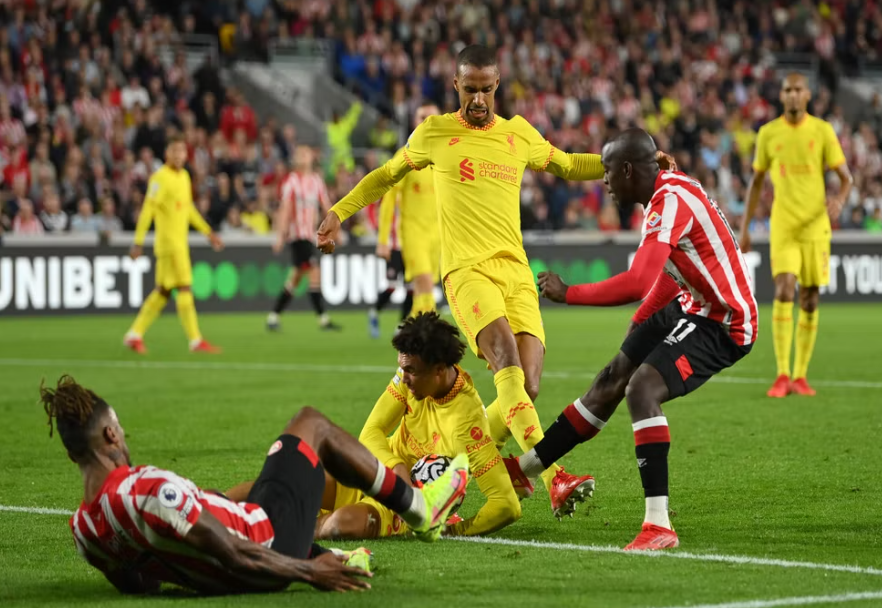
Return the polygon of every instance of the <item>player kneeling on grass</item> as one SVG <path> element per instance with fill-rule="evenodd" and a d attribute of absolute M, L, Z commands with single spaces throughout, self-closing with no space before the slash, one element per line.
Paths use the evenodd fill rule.
<path fill-rule="evenodd" d="M 520 504 L 502 459 L 491 436 L 482 403 L 470 377 L 459 365 L 466 347 L 456 328 L 432 312 L 407 319 L 391 342 L 398 352 L 399 368 L 374 407 L 359 438 L 383 464 L 403 479 L 410 479 L 412 469 L 417 461 L 430 454 L 467 454 L 471 471 L 487 501 L 474 517 L 447 526 L 446 535 L 478 535 L 495 531 L 516 521 L 521 515 Z M 404 534 L 408 529 L 407 522 L 376 500 L 329 478 L 323 505 L 324 515 L 317 521 L 316 534 L 317 538 L 372 538 Z"/>
<path fill-rule="evenodd" d="M 84 500 L 69 522 L 80 554 L 123 593 L 156 593 L 163 581 L 208 594 L 279 591 L 293 582 L 306 582 L 320 589 L 341 591 L 369 588 L 370 552 L 363 548 L 352 552 L 325 549 L 313 543 L 316 516 L 321 505 L 326 470 L 343 484 L 354 486 L 402 516 L 426 541 L 438 539 L 448 514 L 464 493 L 468 475 L 465 455 L 459 456 L 437 482 L 417 490 L 381 464 L 365 447 L 313 408 L 304 408 L 291 420 L 271 447 L 258 480 L 235 487 L 228 495 L 201 489 L 188 479 L 152 466 L 132 467 L 124 431 L 112 406 L 68 376 L 62 376 L 55 389 L 41 387 L 41 399 L 48 415 L 51 435 L 53 421 L 71 460 L 79 466 L 84 482 Z"/>
<path fill-rule="evenodd" d="M 603 148 L 604 180 L 617 204 L 630 209 L 636 203 L 647 204 L 641 241 L 630 270 L 600 283 L 567 287 L 555 273 L 539 273 L 541 294 L 551 300 L 571 304 L 605 306 L 627 304 L 648 296 L 635 315 L 619 352 L 599 374 L 587 393 L 566 408 L 535 448 L 518 459 L 525 475 L 532 479 L 579 444 L 597 435 L 625 397 L 633 424 L 637 462 L 646 498 L 646 513 L 642 531 L 625 550 L 652 550 L 678 546 L 679 541 L 668 518 L 668 456 L 671 435 L 660 404 L 696 390 L 711 377 L 748 354 L 757 336 L 757 307 L 746 263 L 724 216 L 697 181 L 678 171 L 660 171 L 653 139 L 641 129 L 626 130 Z"/>

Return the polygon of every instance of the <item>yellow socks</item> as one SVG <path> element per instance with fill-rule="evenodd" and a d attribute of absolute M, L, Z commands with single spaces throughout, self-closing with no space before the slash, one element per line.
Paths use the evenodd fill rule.
<path fill-rule="evenodd" d="M 430 292 L 427 293 L 415 294 L 413 298 L 413 303 L 411 312 L 411 316 L 415 316 L 425 312 L 432 312 L 436 310 L 434 294 Z"/>
<path fill-rule="evenodd" d="M 199 330 L 194 299 L 191 291 L 178 291 L 176 298 L 176 305 L 180 321 L 191 344 L 202 337 Z"/>
<path fill-rule="evenodd" d="M 816 339 L 819 320 L 819 311 L 807 312 L 801 309 L 798 314 L 795 344 L 795 355 L 793 379 L 805 378 L 807 374 L 807 369 L 811 359 Z"/>
<path fill-rule="evenodd" d="M 505 423 L 504 417 L 497 398 L 485 410 L 487 415 L 490 432 L 498 450 L 501 450 L 511 435 L 511 431 Z"/>
<path fill-rule="evenodd" d="M 523 370 L 515 365 L 501 370 L 494 375 L 494 380 L 497 390 L 497 408 L 502 416 L 505 424 L 523 452 L 529 452 L 544 436 L 538 415 L 531 400 L 524 387 L 525 381 Z M 550 489 L 551 481 L 558 470 L 558 466 L 554 465 L 548 469 L 541 476 L 546 487 Z M 498 440 L 494 433 L 491 425 L 491 435 Z"/>
<path fill-rule="evenodd" d="M 791 374 L 790 361 L 791 349 L 793 338 L 793 303 L 773 300 L 772 321 L 773 344 L 777 363 L 777 376 L 785 375 L 789 378 Z M 812 347 L 815 342 L 812 338 Z"/>
<path fill-rule="evenodd" d="M 142 305 L 138 315 L 135 320 L 128 333 L 138 337 L 143 337 L 147 330 L 161 313 L 169 299 L 158 291 L 154 290 L 148 296 Z"/>

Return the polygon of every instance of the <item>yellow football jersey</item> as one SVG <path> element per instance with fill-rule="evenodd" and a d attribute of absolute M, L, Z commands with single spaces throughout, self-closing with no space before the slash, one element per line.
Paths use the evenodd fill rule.
<path fill-rule="evenodd" d="M 758 135 L 753 169 L 769 172 L 774 188 L 774 200 L 771 215 L 771 230 L 792 231 L 798 240 L 811 240 L 830 236 L 831 228 L 826 206 L 825 169 L 838 167 L 846 161 L 841 146 L 831 125 L 822 119 L 807 114 L 798 125 L 792 125 L 782 116 L 761 127 Z"/>
<path fill-rule="evenodd" d="M 454 270 L 495 257 L 511 256 L 527 264 L 520 227 L 520 187 L 525 169 L 545 170 L 570 180 L 601 179 L 603 172 L 599 154 L 567 154 L 555 148 L 519 115 L 509 120 L 497 116 L 487 125 L 480 129 L 470 126 L 459 112 L 429 117 L 415 129 L 408 141 L 386 164 L 369 174 L 345 197 L 332 208 L 342 221 L 381 196 L 413 170 L 419 171 L 432 164 L 435 196 L 440 224 L 443 277 Z"/>
<path fill-rule="evenodd" d="M 487 500 L 476 516 L 456 525 L 450 532 L 457 535 L 473 535 L 491 532 L 511 523 L 520 516 L 520 505 L 502 459 L 491 436 L 481 400 L 469 375 L 457 366 L 458 377 L 449 394 L 439 401 L 430 397 L 418 401 L 402 381 L 402 371 L 399 369 L 374 407 L 358 439 L 389 469 L 403 463 L 409 471 L 419 459 L 430 454 L 444 455 L 452 458 L 461 452 L 469 456 L 470 472 Z"/>
<path fill-rule="evenodd" d="M 154 229 L 155 235 L 154 252 L 157 257 L 177 253 L 188 249 L 188 231 L 191 224 L 198 230 L 206 235 L 211 232 L 211 228 L 199 213 L 193 204 L 191 180 L 188 172 L 184 169 L 177 170 L 165 164 L 150 177 L 141 213 L 137 223 L 134 241 L 136 245 L 142 245 L 151 223 L 155 223 Z"/>

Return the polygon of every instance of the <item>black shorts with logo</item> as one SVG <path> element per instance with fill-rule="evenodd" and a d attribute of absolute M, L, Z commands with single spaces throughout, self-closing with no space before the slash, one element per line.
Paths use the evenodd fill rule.
<path fill-rule="evenodd" d="M 635 367 L 645 363 L 659 371 L 665 381 L 671 399 L 685 395 L 695 390 L 720 371 L 733 365 L 750 352 L 752 345 L 740 346 L 732 339 L 724 326 L 717 322 L 700 316 L 683 313 L 678 300 L 674 300 L 637 327 L 625 340 L 620 349 L 628 357 Z"/>
<path fill-rule="evenodd" d="M 318 249 L 312 241 L 304 239 L 291 241 L 292 263 L 293 267 L 304 269 L 308 268 L 315 264 L 318 260 Z"/>
<path fill-rule="evenodd" d="M 248 495 L 247 502 L 258 504 L 266 512 L 274 531 L 273 550 L 293 558 L 302 559 L 313 557 L 321 549 L 313 545 L 316 520 L 320 510 L 325 486 L 325 472 L 313 449 L 298 437 L 286 434 L 281 436 L 271 447 L 260 475 Z"/>
<path fill-rule="evenodd" d="M 386 268 L 387 281 L 391 283 L 397 281 L 401 277 L 405 277 L 405 270 L 403 258 L 401 251 L 397 249 L 392 249 L 390 259 L 387 263 Z"/>

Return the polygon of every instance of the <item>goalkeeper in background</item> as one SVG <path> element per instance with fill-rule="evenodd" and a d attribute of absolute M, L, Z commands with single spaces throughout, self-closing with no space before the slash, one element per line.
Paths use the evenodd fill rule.
<path fill-rule="evenodd" d="M 188 237 L 188 232 L 191 225 L 207 236 L 215 252 L 224 248 L 220 237 L 212 231 L 193 204 L 191 178 L 184 166 L 187 158 L 187 147 L 182 137 L 173 137 L 166 147 L 166 163 L 151 176 L 141 213 L 137 223 L 134 240 L 130 254 L 136 260 L 143 252 L 143 245 L 148 229 L 154 223 L 155 283 L 155 288 L 144 302 L 136 319 L 124 338 L 124 345 L 141 355 L 146 353 L 143 336 L 165 307 L 172 290 L 176 290 L 176 304 L 179 317 L 188 339 L 190 351 L 216 353 L 221 351 L 203 339 L 200 333 L 192 290 L 192 273 Z"/>
<path fill-rule="evenodd" d="M 520 505 L 505 464 L 491 436 L 481 400 L 468 374 L 458 366 L 466 348 L 456 328 L 432 312 L 417 315 L 406 320 L 392 342 L 398 353 L 399 369 L 378 400 L 366 422 L 359 439 L 379 461 L 403 479 L 410 480 L 412 467 L 422 457 L 431 454 L 452 456 L 467 452 L 470 470 L 487 500 L 475 516 L 457 523 L 448 522 L 447 535 L 477 535 L 493 532 L 516 521 L 521 515 Z M 404 534 L 409 529 L 394 512 L 355 489 L 348 488 L 328 477 L 322 507 L 323 511 L 317 522 L 316 538 L 372 538 Z"/>

